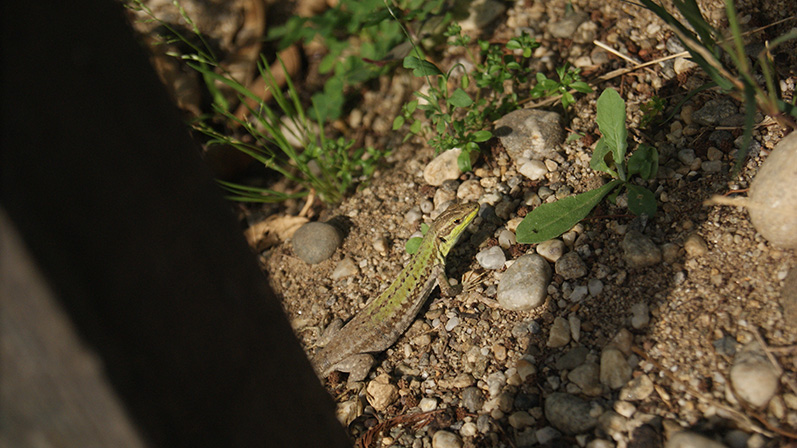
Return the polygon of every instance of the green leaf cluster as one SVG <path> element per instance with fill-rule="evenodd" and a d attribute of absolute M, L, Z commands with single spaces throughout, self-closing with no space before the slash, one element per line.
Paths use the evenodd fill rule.
<path fill-rule="evenodd" d="M 280 50 L 298 42 L 307 43 L 317 38 L 328 51 L 319 64 L 319 73 L 329 75 L 323 90 L 313 95 L 314 103 L 321 105 L 315 119 L 334 120 L 341 116 L 346 99 L 345 94 L 352 87 L 389 73 L 389 65 L 373 63 L 389 59 L 391 51 L 405 40 L 400 24 L 392 16 L 398 12 L 389 10 L 387 3 L 382 0 L 341 0 L 337 5 L 316 16 L 308 17 L 293 16 L 283 25 L 269 28 L 268 39 L 277 41 Z M 404 16 L 406 20 L 423 20 L 443 7 L 443 0 L 424 1 L 407 0 L 399 3 L 399 10 L 414 11 Z"/>
<path fill-rule="evenodd" d="M 519 107 L 516 89 L 506 90 L 506 81 L 519 85 L 528 81 L 529 72 L 527 60 L 538 45 L 531 36 L 525 33 L 501 46 L 478 40 L 477 44 L 481 50 L 482 62 L 477 64 L 473 73 L 465 73 L 455 81 L 453 74 L 456 69 L 465 69 L 461 63 L 444 72 L 438 66 L 424 58 L 416 47 L 415 53 L 404 58 L 403 66 L 412 71 L 414 76 L 426 78 L 429 88 L 427 92 L 415 92 L 416 99 L 406 103 L 392 124 L 395 131 L 409 124 L 409 133 L 405 139 L 425 132 L 431 134 L 429 144 L 438 152 L 460 147 L 462 151 L 458 159 L 459 168 L 464 172 L 471 171 L 472 153 L 479 151 L 479 144 L 492 138 L 492 133 L 485 129 L 491 121 Z M 445 34 L 454 45 L 460 45 L 469 50 L 470 37 L 462 34 L 459 26 L 455 24 L 449 26 Z M 472 83 L 477 88 L 474 98 L 467 91 Z M 423 111 L 424 120 L 415 118 L 415 111 Z M 522 55 L 518 59 L 511 53 L 518 49 Z M 505 54 L 504 49 L 513 50 Z"/>
<path fill-rule="evenodd" d="M 658 169 L 658 153 L 655 148 L 641 143 L 627 160 L 627 131 L 625 125 L 626 110 L 624 101 L 614 89 L 605 89 L 597 101 L 597 123 L 602 136 L 596 144 L 590 164 L 591 168 L 608 174 L 614 179 L 601 187 L 584 193 L 567 197 L 556 202 L 540 205 L 529 213 L 518 226 L 516 233 L 518 243 L 533 244 L 557 237 L 571 228 L 590 213 L 592 209 L 606 197 L 615 198 L 622 187 L 627 191 L 629 211 L 637 215 L 653 216 L 657 209 L 654 193 L 642 186 L 629 182 L 634 175 L 644 180 L 654 179 Z"/>
<path fill-rule="evenodd" d="M 551 96 L 561 95 L 561 102 L 564 109 L 567 110 L 569 106 L 575 102 L 575 98 L 571 92 L 571 89 L 581 93 L 593 93 L 592 88 L 580 78 L 580 69 L 571 67 L 567 62 L 564 66 L 556 68 L 556 72 L 559 79 L 558 81 L 547 78 L 543 73 L 537 73 L 536 76 L 537 83 L 531 91 L 530 98 L 553 97 Z"/>
<path fill-rule="evenodd" d="M 370 178 L 380 162 L 390 152 L 367 147 L 354 148 L 354 141 L 340 137 L 330 139 L 324 132 L 324 117 L 330 115 L 322 108 L 330 106 L 314 97 L 313 106 L 315 121 L 308 117 L 291 77 L 286 78 L 287 94 L 276 82 L 265 58 L 259 62 L 258 69 L 272 95 L 273 103 L 265 103 L 261 98 L 220 68 L 216 57 L 194 23 L 183 9 L 175 2 L 200 44 L 156 17 L 152 11 L 139 0 L 130 0 L 128 7 L 145 13 L 162 25 L 172 35 L 167 38 L 186 44 L 192 52 L 178 56 L 202 76 L 212 97 L 213 113 L 198 117 L 190 124 L 194 129 L 208 137 L 207 146 L 220 145 L 233 148 L 246 154 L 302 188 L 296 193 L 284 193 L 269 189 L 218 181 L 230 194 L 228 199 L 253 202 L 279 202 L 289 199 L 303 197 L 314 191 L 325 202 L 336 203 L 357 183 Z M 244 121 L 233 114 L 219 86 L 231 88 L 241 99 L 248 98 L 257 102 L 249 111 L 255 121 Z M 241 139 L 228 128 L 227 124 L 235 124 L 249 134 Z M 333 78 L 325 88 L 342 90 L 342 82 Z M 294 148 L 290 140 L 301 142 L 300 148 Z"/>

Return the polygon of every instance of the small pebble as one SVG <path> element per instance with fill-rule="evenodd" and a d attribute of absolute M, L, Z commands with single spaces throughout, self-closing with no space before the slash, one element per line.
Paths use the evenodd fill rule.
<path fill-rule="evenodd" d="M 597 297 L 603 290 L 604 285 L 602 281 L 598 279 L 590 279 L 587 286 L 589 293 L 591 297 Z"/>
<path fill-rule="evenodd" d="M 499 233 L 498 238 L 498 242 L 500 247 L 504 249 L 508 249 L 516 243 L 516 238 L 515 233 L 507 229 L 502 229 Z"/>
<path fill-rule="evenodd" d="M 648 305 L 645 302 L 632 305 L 631 310 L 632 314 L 631 321 L 632 326 L 636 329 L 640 329 L 645 328 L 648 324 L 650 320 L 649 311 Z"/>
<path fill-rule="evenodd" d="M 599 396 L 603 394 L 603 389 L 600 383 L 599 374 L 600 376 L 600 368 L 595 362 L 587 362 L 580 365 L 568 373 L 568 380 L 579 386 L 579 387 L 584 394 L 591 396 Z"/>
<path fill-rule="evenodd" d="M 557 392 L 549 395 L 545 401 L 545 416 L 550 424 L 564 433 L 570 435 L 585 433 L 595 427 L 597 423 L 597 419 L 590 414 L 591 408 L 589 403 L 582 399 L 576 396 L 564 393 Z"/>
<path fill-rule="evenodd" d="M 547 261 L 537 254 L 521 256 L 504 272 L 498 286 L 496 298 L 499 304 L 505 309 L 515 311 L 527 311 L 542 305 L 547 297 L 547 289 L 552 277 L 551 268 Z"/>
<path fill-rule="evenodd" d="M 708 248 L 707 244 L 704 239 L 697 234 L 693 233 L 688 236 L 684 242 L 684 249 L 690 257 L 699 257 L 706 254 L 708 252 Z"/>
<path fill-rule="evenodd" d="M 292 238 L 292 244 L 294 251 L 299 258 L 310 264 L 317 264 L 331 257 L 334 252 L 342 243 L 342 239 L 340 234 L 336 228 L 326 223 L 314 222 L 308 222 L 297 229 Z"/>
<path fill-rule="evenodd" d="M 722 161 L 718 160 L 712 161 L 707 160 L 702 162 L 700 167 L 702 171 L 707 172 L 720 172 L 722 167 Z"/>
<path fill-rule="evenodd" d="M 429 397 L 425 397 L 420 400 L 419 404 L 419 408 L 424 412 L 428 412 L 437 409 L 438 404 L 437 399 Z"/>
<path fill-rule="evenodd" d="M 556 262 L 564 253 L 566 249 L 563 241 L 556 239 L 552 239 L 539 243 L 536 247 L 536 252 L 541 256 L 550 262 Z"/>
<path fill-rule="evenodd" d="M 561 433 L 554 428 L 550 426 L 546 426 L 537 430 L 535 433 L 535 436 L 538 443 L 543 446 L 548 445 L 548 444 L 561 436 Z"/>
<path fill-rule="evenodd" d="M 588 292 L 588 287 L 581 285 L 575 287 L 568 298 L 572 302 L 579 302 L 587 296 Z"/>
<path fill-rule="evenodd" d="M 464 201 L 476 202 L 484 193 L 484 189 L 476 179 L 470 179 L 462 182 L 457 190 L 457 197 Z"/>
<path fill-rule="evenodd" d="M 539 160 L 535 160 L 521 159 L 526 161 L 522 163 L 518 169 L 518 172 L 531 180 L 538 180 L 543 179 L 548 172 L 548 168 L 546 167 L 545 163 Z"/>
<path fill-rule="evenodd" d="M 610 346 L 604 349 L 601 354 L 600 369 L 600 382 L 608 387 L 612 389 L 617 389 L 623 387 L 631 378 L 632 370 L 622 352 L 618 349 Z"/>
<path fill-rule="evenodd" d="M 562 317 L 556 317 L 551 327 L 549 338 L 547 344 L 548 347 L 555 348 L 561 347 L 566 345 L 570 342 L 571 336 L 571 332 L 569 322 Z"/>
<path fill-rule="evenodd" d="M 696 433 L 688 431 L 681 431 L 674 434 L 666 443 L 665 448 L 727 448 L 723 444 Z"/>
<path fill-rule="evenodd" d="M 383 374 L 368 383 L 366 390 L 366 396 L 370 405 L 376 410 L 380 412 L 385 410 L 389 406 L 398 399 L 399 394 L 396 386 L 390 383 L 390 378 L 387 374 Z"/>
<path fill-rule="evenodd" d="M 568 321 L 570 328 L 572 340 L 578 342 L 580 339 L 581 321 L 578 317 L 574 315 L 568 316 Z"/>
<path fill-rule="evenodd" d="M 503 268 L 506 262 L 506 256 L 500 246 L 494 246 L 483 250 L 476 254 L 476 259 L 480 266 L 486 269 L 493 270 L 497 270 Z"/>
<path fill-rule="evenodd" d="M 518 430 L 522 430 L 535 424 L 535 419 L 525 411 L 516 411 L 509 416 L 508 419 L 509 425 Z"/>
<path fill-rule="evenodd" d="M 423 176 L 427 184 L 434 186 L 438 186 L 442 185 L 444 181 L 457 179 L 462 174 L 457 163 L 457 159 L 461 153 L 461 149 L 456 148 L 444 152 L 433 159 L 424 169 Z"/>
<path fill-rule="evenodd" d="M 536 375 L 537 369 L 535 365 L 528 360 L 524 359 L 520 359 L 516 365 L 518 375 L 519 375 L 524 382 L 533 375 Z"/>
<path fill-rule="evenodd" d="M 381 254 L 387 253 L 388 249 L 388 239 L 382 236 L 379 236 L 374 238 L 373 242 L 373 246 L 375 250 Z"/>
<path fill-rule="evenodd" d="M 648 375 L 641 375 L 628 382 L 621 390 L 619 396 L 620 400 L 635 401 L 641 401 L 648 397 L 654 391 L 654 386 Z"/>
<path fill-rule="evenodd" d="M 562 356 L 558 358 L 555 365 L 558 370 L 571 370 L 584 363 L 589 352 L 587 348 L 582 346 L 578 346 L 568 351 Z"/>
<path fill-rule="evenodd" d="M 358 267 L 350 257 L 346 257 L 338 263 L 333 271 L 329 277 L 333 280 L 338 280 L 338 279 L 354 275 L 356 275 L 359 271 Z"/>
<path fill-rule="evenodd" d="M 695 160 L 696 156 L 694 150 L 686 148 L 678 151 L 677 156 L 678 160 L 682 163 L 687 166 L 691 166 L 691 165 Z"/>
<path fill-rule="evenodd" d="M 441 430 L 436 432 L 432 438 L 432 448 L 462 448 L 462 442 L 458 435 L 444 430 Z"/>
<path fill-rule="evenodd" d="M 585 276 L 587 273 L 587 269 L 586 265 L 576 252 L 569 252 L 558 259 L 555 264 L 555 272 L 568 280 L 579 278 Z"/>
<path fill-rule="evenodd" d="M 471 386 L 463 390 L 462 394 L 462 398 L 463 404 L 468 411 L 472 413 L 476 413 L 481 410 L 484 405 L 485 398 L 483 393 L 478 387 Z"/>
<path fill-rule="evenodd" d="M 620 415 L 626 418 L 630 418 L 634 414 L 636 410 L 636 406 L 629 402 L 625 401 L 616 401 L 614 404 L 614 410 Z"/>
<path fill-rule="evenodd" d="M 779 382 L 779 377 L 758 343 L 752 342 L 741 349 L 735 356 L 730 372 L 730 378 L 734 388 L 739 397 L 755 407 L 763 407 L 768 403 L 777 390 Z"/>
<path fill-rule="evenodd" d="M 661 261 L 662 257 L 661 251 L 650 238 L 639 232 L 634 230 L 629 230 L 626 234 L 621 243 L 623 251 L 623 257 L 630 268 L 643 268 L 657 264 Z"/>
<path fill-rule="evenodd" d="M 478 432 L 478 428 L 476 424 L 472 422 L 465 422 L 460 429 L 460 435 L 463 437 L 474 437 Z"/>

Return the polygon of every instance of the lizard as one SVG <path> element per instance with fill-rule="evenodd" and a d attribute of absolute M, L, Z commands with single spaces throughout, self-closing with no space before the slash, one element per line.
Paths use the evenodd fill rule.
<path fill-rule="evenodd" d="M 432 223 L 412 258 L 386 290 L 374 299 L 370 300 L 358 314 L 332 336 L 329 343 L 317 351 L 312 362 L 320 376 L 325 377 L 333 371 L 348 372 L 350 382 L 362 381 L 366 376 L 375 362 L 372 353 L 379 353 L 392 346 L 408 328 L 435 287 L 439 285 L 442 294 L 450 297 L 456 295 L 456 289 L 450 285 L 445 273 L 445 263 L 447 255 L 468 226 L 477 215 L 479 208 L 478 203 L 452 204 Z"/>

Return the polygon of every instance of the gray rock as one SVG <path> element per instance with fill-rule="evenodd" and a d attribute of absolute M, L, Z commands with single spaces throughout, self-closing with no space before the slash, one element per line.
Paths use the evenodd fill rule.
<path fill-rule="evenodd" d="M 738 114 L 738 108 L 730 99 L 725 97 L 708 100 L 702 107 L 693 113 L 692 117 L 693 121 L 701 125 L 708 126 L 713 126 L 727 122 L 731 116 Z"/>
<path fill-rule="evenodd" d="M 624 259 L 628 266 L 632 268 L 642 268 L 654 265 L 661 262 L 662 256 L 660 248 L 649 238 L 636 230 L 629 230 L 621 243 L 621 247 L 624 252 Z"/>
<path fill-rule="evenodd" d="M 681 431 L 676 433 L 669 439 L 665 445 L 665 448 L 725 448 L 727 447 L 723 444 L 696 433 L 688 431 Z"/>
<path fill-rule="evenodd" d="M 695 161 L 696 157 L 695 153 L 693 149 L 685 148 L 678 151 L 677 156 L 678 160 L 682 163 L 687 166 L 691 166 L 691 164 Z"/>
<path fill-rule="evenodd" d="M 317 264 L 331 257 L 334 252 L 342 244 L 342 237 L 336 228 L 326 223 L 314 222 L 308 222 L 297 229 L 292 238 L 292 244 L 295 254 L 304 261 L 310 264 Z"/>
<path fill-rule="evenodd" d="M 716 160 L 712 161 L 708 160 L 703 160 L 700 167 L 702 171 L 707 172 L 720 172 L 722 168 L 722 160 Z"/>
<path fill-rule="evenodd" d="M 457 163 L 457 159 L 461 153 L 461 149 L 456 148 L 444 152 L 433 159 L 425 168 L 423 174 L 424 179 L 429 185 L 436 186 L 442 185 L 444 181 L 457 179 L 462 174 Z"/>
<path fill-rule="evenodd" d="M 537 254 L 524 255 L 519 258 L 504 272 L 499 283 L 496 298 L 500 305 L 508 310 L 519 311 L 527 311 L 542 305 L 547 297 L 547 289 L 552 277 L 551 268 L 547 261 Z"/>
<path fill-rule="evenodd" d="M 541 428 L 535 432 L 535 436 L 538 444 L 545 446 L 551 442 L 557 439 L 561 436 L 561 433 L 554 428 L 550 426 L 545 427 Z"/>
<path fill-rule="evenodd" d="M 549 338 L 547 344 L 548 347 L 555 348 L 561 347 L 566 345 L 570 342 L 571 334 L 570 324 L 564 317 L 556 317 L 551 327 Z"/>
<path fill-rule="evenodd" d="M 462 441 L 459 436 L 453 433 L 442 430 L 436 432 L 432 438 L 432 448 L 462 448 Z"/>
<path fill-rule="evenodd" d="M 564 139 L 561 116 L 554 112 L 531 109 L 522 109 L 510 113 L 496 121 L 494 135 L 498 136 L 510 157 L 516 161 L 521 158 L 538 160 L 554 156 L 556 152 L 556 148 Z"/>
<path fill-rule="evenodd" d="M 757 230 L 772 244 L 785 249 L 797 249 L 797 188 L 794 188 L 794 181 L 797 177 L 797 133 L 792 132 L 777 144 L 764 162 L 750 186 L 749 199 L 750 205 L 748 209 L 751 221 Z"/>
<path fill-rule="evenodd" d="M 530 160 L 521 159 L 517 162 L 519 163 L 518 172 L 524 176 L 532 180 L 539 180 L 545 177 L 548 172 L 548 169 L 544 162 L 539 160 Z"/>
<path fill-rule="evenodd" d="M 584 394 L 591 396 L 600 396 L 604 392 L 599 380 L 600 368 L 595 362 L 587 362 L 577 367 L 568 373 L 568 380 L 579 386 L 579 387 Z"/>
<path fill-rule="evenodd" d="M 601 280 L 597 279 L 590 279 L 588 282 L 588 290 L 591 297 L 597 297 L 603 290 L 604 286 Z"/>
<path fill-rule="evenodd" d="M 633 401 L 640 401 L 645 399 L 653 392 L 654 388 L 653 382 L 651 380 L 647 375 L 641 375 L 628 382 L 621 390 L 619 396 L 620 400 Z"/>
<path fill-rule="evenodd" d="M 768 403 L 777 390 L 779 382 L 779 376 L 757 342 L 753 342 L 742 348 L 735 356 L 730 372 L 730 379 L 738 396 L 755 407 L 763 407 Z"/>
<path fill-rule="evenodd" d="M 649 308 L 647 304 L 643 302 L 632 305 L 631 310 L 632 314 L 631 321 L 632 326 L 636 329 L 641 329 L 647 326 L 650 320 L 649 312 Z"/>
<path fill-rule="evenodd" d="M 485 398 L 483 393 L 478 387 L 472 386 L 465 389 L 462 393 L 462 397 L 463 405 L 472 413 L 476 413 L 482 409 L 484 405 Z"/>
<path fill-rule="evenodd" d="M 565 252 L 566 248 L 564 242 L 558 239 L 552 239 L 539 243 L 536 247 L 536 252 L 541 256 L 550 262 L 556 262 Z"/>
<path fill-rule="evenodd" d="M 586 265 L 576 252 L 569 252 L 558 259 L 555 264 L 555 272 L 568 280 L 579 278 L 585 276 L 587 273 L 587 269 Z"/>
<path fill-rule="evenodd" d="M 572 38 L 580 24 L 587 20 L 588 14 L 584 12 L 573 12 L 568 14 L 562 19 L 556 22 L 550 23 L 547 28 L 547 30 L 554 38 Z"/>
<path fill-rule="evenodd" d="M 544 408 L 545 416 L 550 424 L 564 433 L 570 435 L 582 434 L 590 430 L 595 427 L 598 420 L 590 415 L 591 406 L 588 402 L 576 396 L 565 393 L 552 393 L 545 401 Z"/>
<path fill-rule="evenodd" d="M 583 346 L 578 346 L 568 351 L 562 356 L 558 358 L 555 365 L 558 370 L 571 370 L 584 363 L 589 352 L 589 349 Z"/>
<path fill-rule="evenodd" d="M 506 10 L 506 6 L 501 2 L 494 0 L 483 0 L 479 1 L 468 2 L 468 17 L 459 23 L 464 31 L 479 31 L 488 25 Z"/>
<path fill-rule="evenodd" d="M 506 256 L 500 246 L 494 246 L 483 250 L 476 254 L 476 259 L 480 266 L 486 269 L 493 270 L 497 270 L 503 268 L 506 261 Z"/>
<path fill-rule="evenodd" d="M 611 346 L 604 349 L 601 354 L 600 369 L 600 382 L 612 389 L 617 389 L 626 385 L 631 378 L 632 370 L 622 352 L 616 348 Z"/>

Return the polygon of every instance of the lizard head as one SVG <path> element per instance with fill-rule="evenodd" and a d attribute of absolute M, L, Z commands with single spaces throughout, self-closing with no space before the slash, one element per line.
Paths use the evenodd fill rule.
<path fill-rule="evenodd" d="M 478 203 L 451 204 L 431 225 L 430 230 L 438 239 L 440 244 L 439 249 L 443 257 L 445 257 L 471 222 L 474 220 L 478 213 L 479 207 Z"/>

